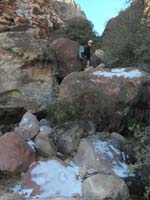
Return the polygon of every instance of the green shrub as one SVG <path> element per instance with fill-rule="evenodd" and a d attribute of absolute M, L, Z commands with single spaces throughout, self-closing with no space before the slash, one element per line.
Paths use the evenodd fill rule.
<path fill-rule="evenodd" d="M 99 99 L 100 99 L 99 95 L 96 93 L 92 93 L 90 94 L 89 92 L 85 91 L 81 96 L 73 99 L 74 100 L 69 100 L 65 98 L 64 99 L 60 99 L 55 103 L 51 105 L 48 111 L 48 117 L 49 121 L 55 125 L 56 124 L 60 124 L 67 121 L 75 121 L 82 120 L 87 121 L 89 120 L 94 122 L 99 130 L 100 131 L 104 130 L 106 127 L 108 123 L 109 117 L 105 108 L 103 112 L 101 111 L 102 115 L 100 113 L 99 115 L 99 110 L 101 110 L 102 110 L 106 102 L 106 104 L 108 103 L 104 100 L 103 102 L 99 103 Z"/>
<path fill-rule="evenodd" d="M 68 121 L 80 120 L 82 111 L 83 111 L 83 107 L 79 100 L 73 100 L 59 99 L 57 102 L 51 105 L 48 111 L 48 118 L 52 123 L 57 124 L 59 124 Z"/>
<path fill-rule="evenodd" d="M 136 158 L 136 162 L 134 164 L 130 165 L 129 169 L 132 171 L 138 170 L 140 174 L 141 180 L 142 180 L 144 185 L 145 185 L 145 192 L 144 197 L 145 195 L 146 199 L 150 199 L 150 136 L 149 134 L 150 130 L 150 126 L 145 127 L 141 127 L 141 126 L 137 124 L 133 124 L 131 128 L 130 126 L 129 129 L 133 134 L 134 132 L 134 139 L 135 149 L 136 155 L 135 153 Z"/>
<path fill-rule="evenodd" d="M 149 26 L 148 28 L 146 24 L 141 23 L 143 15 L 143 7 L 140 5 L 134 6 L 132 5 L 124 11 L 119 13 L 121 14 L 115 19 L 117 23 L 117 26 L 116 24 L 107 31 L 107 28 L 106 30 L 101 40 L 102 40 L 102 49 L 105 51 L 106 55 L 106 59 L 111 67 L 127 67 L 132 66 L 136 67 L 141 67 L 145 69 L 150 70 L 150 65 L 149 67 L 150 59 L 150 31 Z"/>

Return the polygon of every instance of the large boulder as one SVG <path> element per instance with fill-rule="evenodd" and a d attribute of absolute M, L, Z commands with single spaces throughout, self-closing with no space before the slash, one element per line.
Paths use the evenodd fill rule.
<path fill-rule="evenodd" d="M 129 200 L 129 192 L 127 187 L 123 180 L 120 179 L 120 178 L 110 175 L 98 174 L 88 178 L 84 181 L 82 185 L 82 189 L 83 199 L 89 200 L 93 199 L 98 200 L 104 200 L 108 199 L 115 200 Z"/>
<path fill-rule="evenodd" d="M 96 123 L 98 128 L 101 130 L 107 129 L 111 131 L 115 130 L 121 132 L 124 128 L 126 124 L 128 117 L 136 111 L 136 115 L 131 117 L 140 117 L 140 120 L 143 120 L 145 116 L 145 112 L 150 108 L 149 102 L 150 94 L 150 75 L 137 69 L 130 68 L 122 69 L 101 69 L 97 71 L 96 69 L 78 73 L 72 73 L 66 77 L 63 81 L 60 86 L 60 90 L 59 97 L 61 98 L 79 101 L 83 107 L 83 111 L 81 113 L 81 118 L 85 118 L 92 119 Z M 138 116 L 137 111 L 139 114 Z"/>
<path fill-rule="evenodd" d="M 72 40 L 65 38 L 61 38 L 52 42 L 50 46 L 52 48 L 55 50 L 58 64 L 59 70 L 58 78 L 62 79 L 70 73 L 73 72 L 77 71 L 81 71 L 82 68 L 81 63 L 78 57 L 78 53 L 79 47 L 80 45 L 76 42 Z"/>
<path fill-rule="evenodd" d="M 19 127 L 17 127 L 15 128 L 15 132 L 21 135 L 26 139 L 29 138 L 31 139 L 37 135 L 40 130 L 40 127 L 38 119 L 37 120 L 36 116 L 29 112 L 26 112 L 23 116 L 23 117 L 20 123 L 19 122 Z"/>
<path fill-rule="evenodd" d="M 58 92 L 58 85 L 56 80 L 54 76 L 56 67 L 57 68 L 55 56 L 53 50 L 46 48 L 46 41 L 44 40 L 34 38 L 32 34 L 28 33 L 24 33 L 18 32 L 14 33 L 1 33 L 0 36 L 0 82 L 1 86 L 0 91 L 0 118 L 1 124 L 6 123 L 15 123 L 19 121 L 25 110 L 29 110 L 34 113 L 43 111 L 48 109 L 49 105 L 55 100 L 56 95 Z"/>
<path fill-rule="evenodd" d="M 94 68 L 103 63 L 103 65 L 105 61 L 104 52 L 102 49 L 96 49 L 94 53 L 91 58 L 91 64 Z"/>
<path fill-rule="evenodd" d="M 0 171 L 6 173 L 18 173 L 23 172 L 27 170 L 30 164 L 36 160 L 36 157 L 35 150 L 32 149 L 25 141 L 23 137 L 13 132 L 8 132 L 10 133 L 5 133 L 0 139 Z"/>

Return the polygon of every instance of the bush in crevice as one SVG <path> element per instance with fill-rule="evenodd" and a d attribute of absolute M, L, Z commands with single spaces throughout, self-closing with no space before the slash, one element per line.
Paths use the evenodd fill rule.
<path fill-rule="evenodd" d="M 98 102 L 98 94 L 93 93 L 92 92 L 90 96 L 89 94 L 85 92 L 86 93 L 82 94 L 82 97 L 75 98 L 71 100 L 66 99 L 58 99 L 56 103 L 52 104 L 49 108 L 48 113 L 48 120 L 54 125 L 63 123 L 67 121 L 78 121 L 80 120 L 87 121 L 89 120 L 94 122 L 99 130 L 103 130 L 108 126 L 109 120 L 109 116 L 107 115 L 107 111 L 104 113 L 98 114 L 104 105 L 105 104 L 100 104 L 94 102 L 96 101 L 93 99 L 97 99 Z"/>
<path fill-rule="evenodd" d="M 60 124 L 65 122 L 68 121 L 80 120 L 81 116 L 81 112 L 83 111 L 83 107 L 80 101 L 73 100 L 59 99 L 59 100 L 50 106 L 48 112 L 48 119 L 54 124 Z"/>

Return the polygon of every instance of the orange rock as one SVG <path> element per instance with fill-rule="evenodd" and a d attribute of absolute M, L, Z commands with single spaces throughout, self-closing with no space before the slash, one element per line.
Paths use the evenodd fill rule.
<path fill-rule="evenodd" d="M 20 17 L 15 17 L 14 20 L 15 24 L 17 24 L 17 26 L 20 22 Z"/>

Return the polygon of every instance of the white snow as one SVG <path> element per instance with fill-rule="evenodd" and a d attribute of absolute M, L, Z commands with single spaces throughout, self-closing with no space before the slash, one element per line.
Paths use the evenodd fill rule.
<path fill-rule="evenodd" d="M 100 141 L 95 142 L 94 145 L 95 143 L 95 148 L 96 152 L 100 152 L 106 155 L 111 158 L 113 158 L 113 154 L 109 146 L 108 142 L 99 140 Z"/>
<path fill-rule="evenodd" d="M 40 127 L 40 130 L 41 132 L 48 128 L 50 128 L 44 125 Z"/>
<path fill-rule="evenodd" d="M 89 175 L 98 173 L 96 169 L 90 168 L 92 169 L 90 169 L 87 171 Z"/>
<path fill-rule="evenodd" d="M 21 122 L 23 124 L 27 123 L 28 122 L 28 118 L 27 117 L 23 117 L 23 118 Z"/>
<path fill-rule="evenodd" d="M 40 186 L 40 194 L 33 197 L 35 198 L 40 197 L 38 198 L 57 197 L 70 197 L 75 194 L 79 194 L 81 197 L 81 182 L 78 178 L 78 167 L 72 166 L 64 167 L 66 166 L 64 166 L 56 160 L 50 160 L 46 162 L 39 161 L 37 166 L 31 171 L 32 181 L 33 181 L 38 185 Z M 24 194 L 24 189 L 23 192 Z"/>
<path fill-rule="evenodd" d="M 26 141 L 29 146 L 35 151 L 36 147 L 35 143 L 30 139 L 28 137 L 27 141 Z"/>
<path fill-rule="evenodd" d="M 120 155 L 121 153 L 122 152 L 113 146 L 114 145 L 109 144 L 110 150 L 112 149 L 117 155 Z"/>
<path fill-rule="evenodd" d="M 98 153 L 102 153 L 103 154 L 107 156 L 105 157 L 109 157 L 108 158 L 112 163 L 112 171 L 117 175 L 121 177 L 135 176 L 134 175 L 134 174 L 129 173 L 128 169 L 128 165 L 125 163 L 125 159 L 124 152 L 122 152 L 118 149 L 113 146 L 114 145 L 109 144 L 109 142 L 98 140 L 95 142 L 94 143 L 96 152 Z M 119 156 L 123 157 L 122 158 L 122 161 L 119 160 Z"/>
<path fill-rule="evenodd" d="M 124 162 L 119 162 L 121 161 L 116 162 L 118 161 L 113 161 L 113 172 L 120 177 L 128 177 L 129 175 L 128 169 L 128 165 Z"/>
<path fill-rule="evenodd" d="M 17 192 L 21 191 L 21 185 L 18 184 L 11 190 L 15 193 L 19 193 Z"/>
<path fill-rule="evenodd" d="M 30 128 L 34 127 L 33 126 L 32 122 L 31 125 L 30 123 L 28 127 Z"/>
<path fill-rule="evenodd" d="M 112 78 L 114 76 L 121 77 L 121 76 L 125 78 L 133 78 L 142 76 L 142 72 L 138 70 L 134 69 L 136 70 L 126 71 L 125 72 L 125 68 L 114 68 L 113 70 L 112 68 L 110 72 L 106 71 L 97 71 L 93 73 L 94 75 L 99 76 L 109 77 Z"/>
<path fill-rule="evenodd" d="M 17 184 L 13 189 L 12 187 L 12 192 L 15 193 L 20 193 L 18 194 L 25 196 L 23 197 L 29 198 L 33 190 L 34 189 L 23 189 L 23 191 L 20 184 Z"/>
<path fill-rule="evenodd" d="M 31 194 L 33 191 L 33 189 L 23 189 L 20 193 L 19 191 L 20 194 L 27 198 L 29 198 Z"/>

